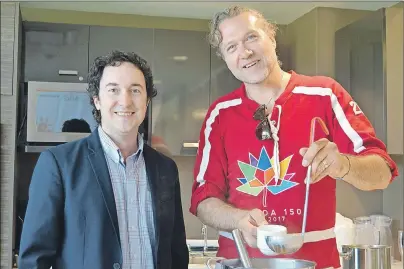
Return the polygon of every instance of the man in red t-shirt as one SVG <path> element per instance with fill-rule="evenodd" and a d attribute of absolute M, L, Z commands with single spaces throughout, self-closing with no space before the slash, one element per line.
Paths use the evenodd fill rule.
<path fill-rule="evenodd" d="M 374 130 L 369 121 L 348 93 L 333 79 L 321 76 L 305 76 L 292 72 L 284 72 L 280 67 L 275 50 L 275 26 L 266 21 L 258 11 L 238 7 L 233 7 L 216 15 L 212 22 L 210 40 L 212 47 L 218 48 L 218 52 L 236 78 L 243 82 L 240 88 L 220 98 L 211 105 L 201 130 L 199 145 L 194 172 L 195 180 L 193 187 L 190 211 L 204 223 L 220 231 L 218 256 L 235 259 L 238 255 L 230 232 L 237 228 L 241 230 L 251 257 L 266 257 L 256 247 L 256 226 L 251 223 L 251 217 L 258 224 L 274 223 L 286 226 L 289 233 L 301 233 L 305 192 L 305 181 L 308 165 L 312 165 L 311 181 L 306 231 L 303 248 L 288 257 L 315 261 L 319 269 L 340 267 L 334 231 L 336 208 L 336 180 L 342 180 L 362 190 L 384 189 L 398 173 L 396 165 L 388 155 L 384 144 L 376 138 Z M 309 145 L 311 119 L 318 117 L 325 123 L 328 134 L 318 127 L 314 134 L 314 142 Z"/>

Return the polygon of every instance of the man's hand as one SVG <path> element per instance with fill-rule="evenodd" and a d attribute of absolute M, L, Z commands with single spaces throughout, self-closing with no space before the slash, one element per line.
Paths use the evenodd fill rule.
<path fill-rule="evenodd" d="M 249 246 L 255 248 L 257 247 L 257 228 L 258 226 L 268 224 L 268 222 L 266 221 L 264 213 L 260 210 L 258 209 L 254 209 L 246 213 L 245 215 L 239 222 L 237 226 L 239 227 L 237 227 L 241 232 L 242 234 L 244 239 Z"/>
<path fill-rule="evenodd" d="M 312 165 L 311 183 L 317 182 L 327 176 L 335 178 L 343 177 L 349 170 L 349 162 L 348 157 L 341 154 L 338 149 L 336 144 L 327 139 L 323 138 L 313 143 L 309 148 L 301 148 L 299 152 L 303 159 L 302 165 L 306 167 Z"/>

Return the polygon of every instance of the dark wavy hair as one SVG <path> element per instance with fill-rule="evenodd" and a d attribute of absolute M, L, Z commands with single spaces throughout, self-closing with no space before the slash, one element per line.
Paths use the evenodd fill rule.
<path fill-rule="evenodd" d="M 104 56 L 97 57 L 94 61 L 90 69 L 88 76 L 88 86 L 87 90 L 90 97 L 90 102 L 93 107 L 92 113 L 97 123 L 100 124 L 101 122 L 101 115 L 100 111 L 96 109 L 94 102 L 93 97 L 99 97 L 100 83 L 101 78 L 103 74 L 105 67 L 110 66 L 118 66 L 122 63 L 126 62 L 131 63 L 137 67 L 143 74 L 145 78 L 147 97 L 149 99 L 151 99 L 157 95 L 157 91 L 154 86 L 152 72 L 150 67 L 146 61 L 142 58 L 136 54 L 132 52 L 113 51 L 108 54 Z"/>

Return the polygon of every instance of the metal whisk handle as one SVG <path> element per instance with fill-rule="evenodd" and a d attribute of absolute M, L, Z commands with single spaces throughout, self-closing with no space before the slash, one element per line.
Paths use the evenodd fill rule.
<path fill-rule="evenodd" d="M 247 251 L 244 245 L 242 238 L 241 231 L 238 229 L 236 229 L 232 231 L 232 233 L 233 237 L 236 244 L 237 249 L 239 253 L 240 259 L 244 268 L 252 268 L 252 265 Z"/>

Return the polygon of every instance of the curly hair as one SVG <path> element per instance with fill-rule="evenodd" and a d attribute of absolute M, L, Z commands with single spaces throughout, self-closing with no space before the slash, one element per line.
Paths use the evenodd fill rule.
<path fill-rule="evenodd" d="M 210 30 L 208 37 L 209 42 L 212 48 L 217 49 L 216 52 L 217 56 L 222 57 L 220 49 L 220 45 L 222 41 L 222 37 L 219 28 L 220 24 L 226 19 L 235 17 L 243 13 L 247 12 L 254 16 L 259 20 L 263 22 L 264 28 L 267 34 L 272 35 L 275 39 L 277 28 L 276 24 L 272 23 L 265 19 L 262 13 L 254 9 L 249 8 L 235 5 L 228 8 L 223 11 L 216 13 L 211 21 L 209 26 Z"/>
<path fill-rule="evenodd" d="M 87 91 L 90 97 L 90 102 L 93 107 L 92 113 L 97 123 L 100 124 L 101 122 L 101 113 L 96 107 L 94 103 L 93 97 L 99 97 L 100 83 L 105 67 L 110 66 L 118 66 L 122 63 L 126 62 L 131 63 L 137 67 L 143 74 L 145 78 L 147 96 L 149 100 L 157 95 L 157 91 L 154 86 L 152 72 L 150 67 L 146 61 L 142 58 L 136 54 L 132 52 L 124 52 L 115 50 L 104 56 L 97 57 L 94 61 L 90 69 L 88 76 L 88 86 Z"/>

